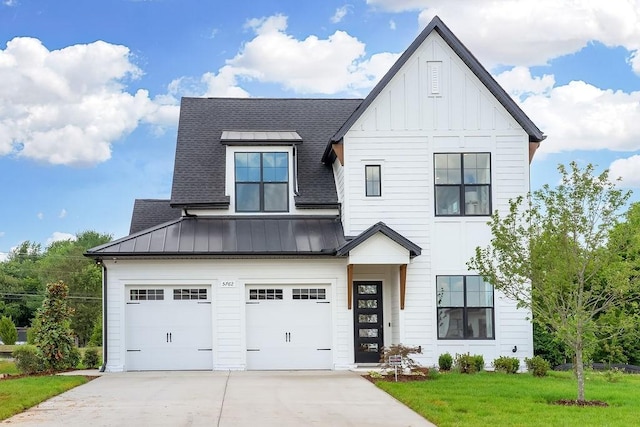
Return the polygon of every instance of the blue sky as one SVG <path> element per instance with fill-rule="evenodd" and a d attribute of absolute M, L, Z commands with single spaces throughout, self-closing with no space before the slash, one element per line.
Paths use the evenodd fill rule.
<path fill-rule="evenodd" d="M 533 188 L 557 182 L 556 164 L 572 161 L 591 162 L 623 179 L 625 188 L 640 188 L 640 0 L 584 0 L 580 2 L 560 0 L 420 0 L 284 1 L 104 0 L 100 1 L 0 0 L 0 179 L 2 183 L 0 211 L 0 258 L 25 239 L 46 244 L 89 229 L 120 237 L 127 234 L 134 198 L 168 198 L 170 193 L 179 99 L 183 96 L 324 97 L 363 97 L 435 14 L 439 15 L 548 136 L 530 169 Z"/>

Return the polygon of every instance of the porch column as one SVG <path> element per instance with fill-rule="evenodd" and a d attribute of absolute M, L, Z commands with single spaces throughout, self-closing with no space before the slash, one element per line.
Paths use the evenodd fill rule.
<path fill-rule="evenodd" d="M 406 280 L 407 264 L 403 264 L 399 266 L 400 278 L 400 310 L 404 310 L 405 305 L 406 285 Z"/>
<path fill-rule="evenodd" d="M 348 294 L 347 297 L 348 306 L 348 310 L 351 310 L 352 306 L 353 290 L 353 264 L 349 264 L 347 267 L 347 290 Z"/>

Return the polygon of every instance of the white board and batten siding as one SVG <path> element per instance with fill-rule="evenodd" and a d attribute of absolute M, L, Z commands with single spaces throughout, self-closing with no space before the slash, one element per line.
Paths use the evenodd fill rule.
<path fill-rule="evenodd" d="M 202 319 L 201 313 L 193 316 L 193 325 L 189 333 L 210 333 L 210 366 L 197 365 L 197 369 L 232 370 L 247 369 L 247 288 L 324 288 L 328 294 L 324 311 L 309 321 L 309 325 L 322 324 L 326 335 L 322 346 L 324 359 L 317 364 L 324 369 L 338 369 L 353 365 L 353 327 L 352 312 L 346 310 L 346 261 L 342 259 L 311 260 L 261 260 L 104 260 L 108 273 L 107 295 L 108 325 L 107 337 L 108 341 L 107 370 L 114 372 L 137 369 L 190 369 L 179 364 L 157 366 L 137 359 L 131 367 L 132 359 L 127 357 L 127 348 L 134 336 L 128 325 L 130 320 L 136 320 L 127 305 L 129 289 L 141 289 L 206 288 L 210 290 L 210 312 L 208 319 Z M 146 314 L 158 317 L 158 312 Z M 185 329 L 190 325 L 179 325 Z"/>
<path fill-rule="evenodd" d="M 435 217 L 433 153 L 490 152 L 491 156 L 492 209 L 507 210 L 509 199 L 526 193 L 529 188 L 528 135 L 437 33 L 433 32 L 396 74 L 344 136 L 344 167 L 333 165 L 342 195 L 343 223 L 346 235 L 357 235 L 378 221 L 382 221 L 421 247 L 422 255 L 414 259 L 408 268 L 405 310 L 401 314 L 400 340 L 403 344 L 424 346 L 423 362 L 434 364 L 441 348 L 471 348 L 472 342 L 437 341 L 435 279 L 437 275 L 471 275 L 465 264 L 476 246 L 484 246 L 490 242 L 490 232 L 486 223 L 489 217 Z M 474 343 L 487 354 L 503 354 L 519 341 L 517 356 L 531 356 L 531 324 L 524 319 L 525 314 L 508 301 L 499 303 L 496 295 L 496 340 Z M 365 165 L 381 165 L 381 197 L 365 197 Z"/>

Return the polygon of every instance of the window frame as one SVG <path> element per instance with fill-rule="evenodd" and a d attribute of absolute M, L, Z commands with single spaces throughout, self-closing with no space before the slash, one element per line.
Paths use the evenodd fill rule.
<path fill-rule="evenodd" d="M 251 150 L 233 151 L 232 159 L 233 171 L 234 199 L 234 210 L 238 213 L 286 213 L 290 212 L 290 194 L 291 172 L 292 167 L 291 162 L 291 153 L 289 149 L 275 150 L 267 150 L 253 149 Z M 260 181 L 237 181 L 237 168 L 236 161 L 238 154 L 260 154 Z M 282 154 L 286 155 L 287 163 L 287 177 L 286 181 L 264 181 L 264 154 Z M 285 186 L 286 209 L 281 210 L 265 210 L 265 184 L 277 184 Z M 242 210 L 238 208 L 238 186 L 248 184 L 258 185 L 259 206 L 258 210 Z"/>
<path fill-rule="evenodd" d="M 433 154 L 433 169 L 434 191 L 433 195 L 434 205 L 434 215 L 437 217 L 484 217 L 492 215 L 492 189 L 493 185 L 492 172 L 492 159 L 491 152 L 438 152 Z M 489 184 L 472 183 L 465 183 L 465 171 L 464 156 L 470 154 L 484 154 L 488 155 L 489 163 Z M 460 158 L 460 184 L 438 184 L 436 181 L 437 174 L 436 169 L 436 157 L 439 155 L 458 155 Z M 465 200 L 466 194 L 465 187 L 481 187 L 488 188 L 488 208 L 487 212 L 477 213 L 467 213 Z M 437 196 L 438 188 L 458 188 L 459 212 L 450 214 L 438 212 L 438 201 Z"/>
<path fill-rule="evenodd" d="M 365 187 L 365 197 L 370 198 L 370 197 L 377 198 L 382 197 L 382 175 L 381 170 L 382 168 L 380 164 L 366 164 L 364 169 Z M 376 182 L 375 180 L 368 180 L 368 171 L 371 167 L 373 170 L 377 169 L 377 185 L 378 194 L 369 194 L 369 182 L 375 184 Z"/>
<path fill-rule="evenodd" d="M 437 339 L 440 340 L 488 341 L 496 341 L 495 326 L 495 289 L 490 283 L 492 293 L 491 306 L 469 306 L 467 300 L 467 278 L 473 277 L 476 278 L 482 276 L 474 275 L 436 275 L 436 331 Z M 438 300 L 438 278 L 442 277 L 461 277 L 463 281 L 463 306 L 441 306 Z M 463 337 L 440 337 L 440 309 L 462 309 L 463 313 Z M 468 316 L 469 309 L 491 309 L 491 337 L 478 337 L 468 336 L 468 332 L 467 328 L 469 319 Z M 484 283 L 489 283 L 483 280 Z"/>

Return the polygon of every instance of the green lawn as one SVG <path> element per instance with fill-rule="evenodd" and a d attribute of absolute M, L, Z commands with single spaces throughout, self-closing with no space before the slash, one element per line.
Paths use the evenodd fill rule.
<path fill-rule="evenodd" d="M 610 407 L 569 407 L 550 404 L 560 399 L 576 399 L 576 383 L 571 372 L 551 372 L 546 378 L 537 378 L 527 374 L 510 375 L 497 373 L 484 372 L 479 374 L 471 375 L 453 373 L 441 374 L 435 380 L 407 383 L 377 382 L 378 386 L 440 427 L 453 426 L 621 426 L 638 425 L 640 410 L 640 375 L 624 375 L 617 383 L 607 382 L 602 373 L 588 372 L 585 390 L 586 400 L 600 400 L 608 403 Z"/>
<path fill-rule="evenodd" d="M 15 363 L 12 361 L 0 359 L 0 374 L 18 374 L 18 371 L 15 366 Z"/>
<path fill-rule="evenodd" d="M 36 376 L 5 380 L 0 380 L 0 420 L 3 420 L 63 392 L 82 384 L 86 383 L 88 379 L 82 376 Z"/>

